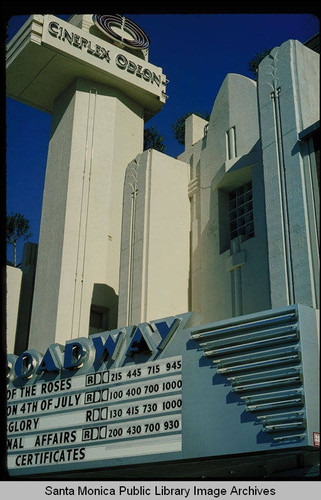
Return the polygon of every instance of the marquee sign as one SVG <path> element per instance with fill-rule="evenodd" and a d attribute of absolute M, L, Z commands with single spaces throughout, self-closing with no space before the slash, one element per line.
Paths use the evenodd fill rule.
<path fill-rule="evenodd" d="M 181 416 L 182 400 L 181 357 L 174 357 L 146 364 L 138 368 L 132 366 L 84 375 L 53 382 L 44 382 L 31 387 L 35 390 L 27 391 L 25 386 L 18 390 L 8 389 L 8 439 L 7 444 L 9 453 L 9 467 L 13 469 L 67 462 L 79 462 L 86 463 L 102 457 L 102 451 L 108 452 L 109 458 L 140 454 L 149 442 L 149 453 L 157 453 L 165 446 L 167 451 L 181 451 Z M 151 437 L 152 441 L 145 441 Z"/>
<path fill-rule="evenodd" d="M 122 45 L 135 49 L 147 49 L 150 43 L 149 38 L 145 32 L 133 21 L 119 14 L 111 15 L 101 15 L 95 14 L 93 16 L 93 20 L 96 26 L 106 35 Z"/>
<path fill-rule="evenodd" d="M 285 451 L 284 464 L 299 448 L 302 453 L 319 445 L 318 393 L 310 376 L 318 369 L 317 334 L 314 311 L 301 305 L 278 309 L 209 324 L 197 326 L 198 317 L 190 313 L 67 341 L 64 347 L 58 344 L 50 345 L 44 355 L 30 348 L 19 356 L 8 355 L 7 420 L 8 469 L 11 475 L 23 476 L 72 471 L 89 472 L 100 469 L 113 471 L 113 467 L 165 463 L 192 459 L 194 466 L 200 458 L 212 459 L 239 454 Z"/>
<path fill-rule="evenodd" d="M 162 357 L 164 350 L 180 325 L 185 322 L 182 317 L 172 317 L 166 319 L 94 335 L 66 342 L 64 347 L 58 344 L 52 344 L 43 355 L 32 349 L 25 351 L 20 356 L 8 355 L 7 431 L 8 467 L 13 474 L 22 474 L 55 466 L 71 468 L 76 466 L 89 467 L 108 456 L 110 460 L 132 456 L 139 457 L 148 451 L 148 455 L 181 453 L 182 443 L 182 355 Z M 145 363 L 135 364 L 140 356 Z"/>
<path fill-rule="evenodd" d="M 19 356 L 8 355 L 8 379 L 19 385 L 22 381 L 38 377 L 44 374 L 62 372 L 66 374 L 76 370 L 83 373 L 91 369 L 101 368 L 106 360 L 112 362 L 119 353 L 120 348 L 126 346 L 122 357 L 129 359 L 135 354 L 144 353 L 154 354 L 163 350 L 182 320 L 176 317 L 171 317 L 163 320 L 142 324 L 137 327 L 132 326 L 121 329 L 91 335 L 90 338 L 83 338 L 67 341 L 64 348 L 58 344 L 53 344 L 49 346 L 43 357 L 38 351 L 32 349 L 24 352 Z M 123 341 L 127 338 L 127 344 Z"/>

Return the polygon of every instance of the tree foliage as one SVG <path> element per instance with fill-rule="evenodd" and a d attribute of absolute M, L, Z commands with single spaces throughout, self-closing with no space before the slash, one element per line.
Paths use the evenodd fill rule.
<path fill-rule="evenodd" d="M 268 55 L 269 55 L 272 49 L 267 49 L 258 53 L 255 53 L 254 57 L 249 61 L 248 66 L 248 70 L 254 74 L 255 78 L 255 80 L 257 80 L 258 68 L 261 61 Z"/>
<path fill-rule="evenodd" d="M 6 240 L 7 244 L 13 245 L 14 255 L 14 266 L 17 267 L 16 257 L 17 243 L 20 239 L 25 240 L 29 239 L 32 235 L 30 231 L 30 225 L 29 220 L 25 218 L 22 214 L 18 213 L 12 213 L 9 215 L 7 215 L 6 232 Z"/>
<path fill-rule="evenodd" d="M 158 131 L 155 126 L 153 126 L 148 128 L 144 129 L 144 150 L 150 149 L 154 149 L 158 151 L 163 152 L 165 151 L 165 146 L 163 142 L 164 138 Z"/>
<path fill-rule="evenodd" d="M 175 139 L 180 143 L 178 144 L 184 145 L 185 143 L 185 121 L 190 115 L 194 114 L 208 121 L 209 121 L 210 117 L 210 113 L 206 112 L 205 113 L 201 112 L 188 112 L 182 116 L 177 119 L 176 120 L 172 125 L 172 129 L 174 134 Z"/>

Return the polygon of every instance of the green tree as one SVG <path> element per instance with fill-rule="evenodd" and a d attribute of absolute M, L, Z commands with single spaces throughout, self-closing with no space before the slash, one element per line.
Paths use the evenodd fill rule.
<path fill-rule="evenodd" d="M 206 112 L 205 113 L 199 112 L 188 112 L 179 118 L 172 124 L 172 128 L 174 135 L 175 139 L 180 143 L 178 144 L 184 145 L 185 143 L 185 121 L 190 115 L 194 114 L 208 121 L 209 121 L 210 117 L 210 113 Z"/>
<path fill-rule="evenodd" d="M 164 137 L 160 135 L 155 126 L 152 126 L 152 127 L 144 129 L 144 150 L 150 149 L 154 149 L 164 153 L 165 150 L 165 146 L 163 142 L 164 138 Z"/>
<path fill-rule="evenodd" d="M 259 65 L 262 60 L 268 55 L 269 55 L 272 49 L 267 49 L 258 53 L 255 53 L 254 57 L 249 61 L 248 66 L 248 70 L 254 74 L 255 78 L 255 80 L 257 80 L 258 70 Z"/>
<path fill-rule="evenodd" d="M 6 234 L 6 238 L 7 244 L 13 245 L 14 259 L 14 266 L 17 267 L 17 260 L 16 256 L 17 252 L 17 244 L 18 240 L 22 239 L 23 241 L 26 240 L 32 236 L 30 231 L 30 227 L 29 220 L 25 218 L 22 214 L 18 213 L 12 213 L 9 215 L 7 215 Z"/>

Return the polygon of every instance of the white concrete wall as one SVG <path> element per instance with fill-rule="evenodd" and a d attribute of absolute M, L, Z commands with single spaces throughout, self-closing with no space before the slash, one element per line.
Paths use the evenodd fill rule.
<path fill-rule="evenodd" d="M 143 145 L 143 108 L 113 88 L 78 79 L 56 99 L 48 159 L 29 347 L 44 350 L 52 343 L 88 335 L 89 316 L 95 285 L 105 285 L 119 301 L 118 327 L 193 310 L 201 314 L 205 323 L 282 306 L 295 302 L 317 306 L 315 268 L 311 254 L 312 240 L 305 169 L 297 134 L 319 119 L 318 55 L 292 39 L 274 50 L 260 65 L 258 84 L 242 75 L 228 74 L 215 100 L 206 135 L 203 136 L 205 121 L 192 115 L 186 122 L 186 151 L 176 160 L 154 150 L 141 153 Z M 254 224 L 255 237 L 245 240 L 239 237 L 231 241 L 229 229 L 228 197 L 230 191 L 250 180 L 253 186 Z"/>
<path fill-rule="evenodd" d="M 193 114 L 186 119 L 185 124 L 185 149 L 186 149 L 193 145 L 204 137 L 205 128 L 209 123 L 205 120 L 197 115 Z"/>
<path fill-rule="evenodd" d="M 189 310 L 188 298 L 189 288 L 189 253 L 190 207 L 187 191 L 189 179 L 189 165 L 154 150 L 149 150 L 141 154 L 128 166 L 124 189 L 124 197 L 120 275 L 119 327 L 157 319 Z"/>
<path fill-rule="evenodd" d="M 211 115 L 206 137 L 186 149 L 179 159 L 191 164 L 191 178 L 189 189 L 192 205 L 191 271 L 192 299 L 191 309 L 200 313 L 205 321 L 214 321 L 270 308 L 268 265 L 266 246 L 266 235 L 264 205 L 264 190 L 260 149 L 256 83 L 242 75 L 228 74 L 224 81 L 216 98 Z M 228 192 L 232 190 L 252 179 L 253 192 L 255 236 L 245 241 L 238 238 L 234 241 L 230 242 L 228 203 Z M 233 127 L 234 152 L 228 151 L 227 142 L 227 133 Z"/>
<path fill-rule="evenodd" d="M 33 307 L 29 345 L 40 350 L 45 349 L 47 345 L 54 342 L 63 343 L 68 339 L 88 335 L 90 307 L 95 284 L 105 284 L 118 296 L 123 179 L 128 162 L 142 150 L 143 138 L 143 109 L 115 89 L 82 80 L 78 80 L 56 100 L 53 119 L 47 166 Z"/>
<path fill-rule="evenodd" d="M 318 308 L 318 288 L 316 281 L 319 275 L 319 263 L 312 262 L 312 255 L 318 255 L 318 250 L 314 251 L 313 247 L 318 245 L 313 239 L 308 203 L 313 194 L 307 176 L 307 171 L 311 167 L 303 162 L 301 145 L 298 139 L 299 133 L 320 119 L 319 112 L 319 55 L 295 40 L 290 40 L 278 47 L 274 48 L 271 54 L 262 61 L 259 68 L 258 85 L 264 171 L 268 244 L 272 307 L 278 307 L 293 303 L 299 303 Z"/>
<path fill-rule="evenodd" d="M 7 352 L 13 354 L 15 343 L 17 322 L 20 296 L 22 273 L 21 269 L 10 266 L 6 266 L 6 284 L 7 288 L 6 307 L 6 316 L 7 328 L 6 332 Z"/>

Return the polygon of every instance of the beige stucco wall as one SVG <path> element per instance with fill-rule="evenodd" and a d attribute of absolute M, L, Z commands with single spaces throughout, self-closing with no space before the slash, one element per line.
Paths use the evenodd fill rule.
<path fill-rule="evenodd" d="M 270 307 L 268 269 L 264 207 L 264 191 L 259 139 L 259 130 L 256 83 L 248 78 L 235 74 L 228 74 L 225 79 L 215 100 L 206 135 L 197 142 L 191 145 L 187 142 L 185 152 L 178 158 L 191 164 L 191 180 L 189 186 L 192 208 L 191 235 L 191 284 L 192 290 L 191 309 L 201 314 L 205 321 L 213 321 L 266 309 Z M 232 189 L 252 180 L 253 195 L 255 236 L 245 241 L 239 238 L 231 242 L 229 230 L 228 194 Z M 227 133 L 234 128 L 234 152 L 228 150 Z M 196 119 L 197 133 L 188 130 L 188 137 L 198 136 L 201 123 Z M 193 126 L 192 122 L 187 119 L 187 126 Z"/>
<path fill-rule="evenodd" d="M 123 180 L 127 163 L 142 150 L 143 132 L 143 112 L 141 108 L 117 90 L 82 80 L 78 80 L 56 100 L 49 149 L 45 185 L 33 308 L 29 345 L 40 349 L 52 342 L 63 342 L 68 339 L 88 335 L 90 309 L 95 284 L 104 284 L 118 296 L 121 221 Z M 111 311 L 116 326 L 117 311 Z"/>
<path fill-rule="evenodd" d="M 187 191 L 189 179 L 189 165 L 157 151 L 149 149 L 137 157 L 127 168 L 124 190 L 124 194 L 120 275 L 119 326 L 154 320 L 189 310 L 188 296 L 189 292 L 189 253 L 190 207 Z"/>

